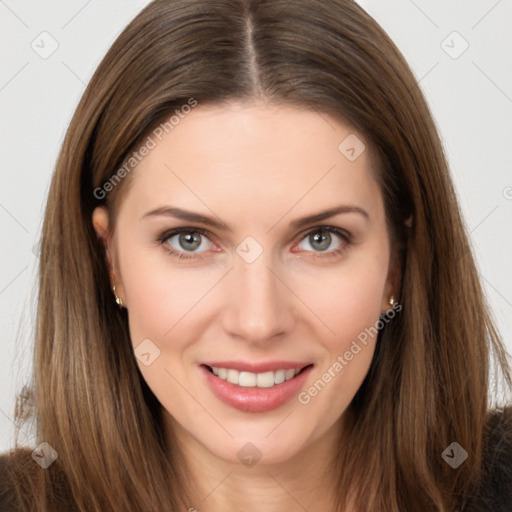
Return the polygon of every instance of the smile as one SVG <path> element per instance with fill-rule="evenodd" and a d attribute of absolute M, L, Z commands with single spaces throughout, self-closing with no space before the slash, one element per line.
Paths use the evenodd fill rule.
<path fill-rule="evenodd" d="M 246 371 L 240 371 L 233 369 L 218 367 L 208 367 L 212 372 L 215 375 L 221 379 L 236 385 L 243 387 L 250 387 L 269 388 L 281 384 L 294 378 L 302 370 L 290 369 L 280 369 L 276 371 L 270 371 L 262 373 L 254 373 Z"/>
<path fill-rule="evenodd" d="M 218 363 L 216 365 L 203 364 L 199 366 L 206 377 L 207 384 L 216 397 L 224 403 L 239 410 L 247 412 L 263 412 L 278 408 L 288 402 L 299 393 L 314 364 L 281 364 L 289 368 L 278 367 L 279 363 L 268 365 L 253 365 L 237 363 L 222 365 Z M 271 370 L 269 366 L 275 366 Z"/>

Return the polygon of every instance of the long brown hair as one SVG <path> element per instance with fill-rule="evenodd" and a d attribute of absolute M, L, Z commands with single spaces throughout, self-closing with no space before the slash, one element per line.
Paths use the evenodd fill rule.
<path fill-rule="evenodd" d="M 125 312 L 115 305 L 103 246 L 96 237 L 91 220 L 94 207 L 104 204 L 114 214 L 130 178 L 122 180 L 104 197 L 95 192 L 116 173 L 152 130 L 192 98 L 200 105 L 259 98 L 269 103 L 294 105 L 338 117 L 361 132 L 377 157 L 376 173 L 381 186 L 391 238 L 401 257 L 402 283 L 399 295 L 402 311 L 381 331 L 370 371 L 346 412 L 347 435 L 337 457 L 339 510 L 352 489 L 359 510 L 448 511 L 459 505 L 459 498 L 474 491 L 479 481 L 486 420 L 489 404 L 489 367 L 496 360 L 509 386 L 510 376 L 505 351 L 489 315 L 443 151 L 429 108 L 407 63 L 382 28 L 355 3 L 348 0 L 202 0 L 158 0 L 148 5 L 119 36 L 97 69 L 78 106 L 68 130 L 53 176 L 43 226 L 34 369 L 33 403 L 37 442 L 48 442 L 59 454 L 48 470 L 41 470 L 23 450 L 12 470 L 13 486 L 25 510 L 51 511 L 71 502 L 78 511 L 131 510 L 186 510 L 193 505 L 182 474 L 185 462 L 173 440 L 164 438 L 160 404 L 144 382 L 133 356 Z M 469 460 L 454 471 L 441 457 L 442 451 L 455 440 L 468 452 Z"/>

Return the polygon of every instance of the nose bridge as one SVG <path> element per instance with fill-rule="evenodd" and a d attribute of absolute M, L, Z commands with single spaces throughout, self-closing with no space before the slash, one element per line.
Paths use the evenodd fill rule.
<path fill-rule="evenodd" d="M 264 341 L 290 330 L 293 320 L 289 292 L 274 274 L 277 269 L 273 268 L 271 255 L 264 252 L 255 260 L 249 263 L 242 258 L 237 256 L 231 273 L 227 302 L 227 309 L 224 319 L 225 329 L 233 335 L 237 335 L 244 338 L 248 341 L 255 342 Z"/>

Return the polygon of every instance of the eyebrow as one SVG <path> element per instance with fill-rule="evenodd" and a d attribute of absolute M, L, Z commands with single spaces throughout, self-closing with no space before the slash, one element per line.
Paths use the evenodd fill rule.
<path fill-rule="evenodd" d="M 141 220 L 149 217 L 164 216 L 169 216 L 190 222 L 203 224 L 219 230 L 232 231 L 231 228 L 221 221 L 204 215 L 174 207 L 167 206 L 154 209 L 144 214 Z M 351 213 L 357 213 L 363 216 L 366 220 L 370 220 L 370 215 L 363 209 L 357 206 L 351 205 L 342 205 L 311 215 L 305 216 L 295 220 L 289 224 L 292 229 L 299 229 L 308 225 L 325 220 L 338 214 Z"/>

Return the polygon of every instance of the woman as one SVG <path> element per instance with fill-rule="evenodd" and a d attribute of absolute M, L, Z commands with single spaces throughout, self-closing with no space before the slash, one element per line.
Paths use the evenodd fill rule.
<path fill-rule="evenodd" d="M 159 1 L 145 8 L 117 39 L 94 75 L 71 122 L 52 180 L 42 238 L 34 387 L 18 410 L 20 422 L 32 403 L 39 442 L 34 451 L 20 449 L 3 458 L 2 504 L 5 510 L 154 511 L 284 510 L 399 511 L 509 510 L 512 502 L 511 477 L 512 423 L 510 408 L 490 410 L 489 365 L 496 360 L 506 385 L 512 384 L 505 350 L 490 319 L 433 119 L 408 65 L 381 28 L 357 5 L 348 1 Z"/>

